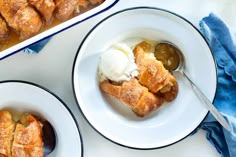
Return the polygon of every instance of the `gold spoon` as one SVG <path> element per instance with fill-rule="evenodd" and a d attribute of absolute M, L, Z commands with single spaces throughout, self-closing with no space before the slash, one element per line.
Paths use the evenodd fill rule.
<path fill-rule="evenodd" d="M 226 130 L 231 131 L 232 129 L 228 123 L 221 114 L 215 107 L 211 102 L 205 95 L 189 77 L 185 74 L 184 69 L 185 65 L 185 61 L 183 53 L 181 52 L 179 48 L 172 43 L 167 41 L 163 41 L 159 43 L 158 43 L 155 50 L 155 55 L 158 60 L 162 61 L 165 68 L 171 72 L 180 74 L 182 76 L 190 83 L 192 88 L 194 92 L 201 101 L 204 102 L 204 103 L 206 107 L 211 113 L 215 118 Z"/>

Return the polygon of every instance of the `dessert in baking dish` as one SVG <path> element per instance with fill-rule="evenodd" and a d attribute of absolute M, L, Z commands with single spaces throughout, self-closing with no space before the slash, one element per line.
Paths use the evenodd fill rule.
<path fill-rule="evenodd" d="M 14 121 L 10 112 L 6 111 L 0 111 L 0 157 L 43 157 L 43 151 L 42 130 L 42 125 L 33 115 L 29 114 L 24 114 L 21 117 L 19 122 L 14 122 Z"/>
<path fill-rule="evenodd" d="M 0 0 L 0 51 L 1 51 L 9 47 L 33 36 L 56 25 L 69 19 L 82 13 L 95 7 L 104 2 L 104 0 Z"/>
<path fill-rule="evenodd" d="M 131 52 L 134 57 L 132 57 L 136 66 L 133 65 L 133 67 L 137 67 L 137 75 L 132 75 L 125 70 L 125 68 L 129 68 L 129 64 L 125 65 L 119 65 L 124 70 L 118 70 L 112 73 L 128 76 L 128 78 L 121 80 L 114 78 L 109 75 L 106 75 L 106 69 L 111 72 L 110 68 L 115 66 L 111 65 L 117 62 L 122 63 L 122 61 L 116 61 L 125 58 L 114 57 L 118 60 L 113 61 L 111 56 L 110 66 L 106 64 L 107 68 L 103 68 L 103 72 L 100 67 L 104 62 L 102 58 L 99 67 L 99 73 L 105 74 L 100 81 L 100 88 L 103 92 L 112 96 L 116 98 L 129 107 L 138 117 L 143 117 L 149 114 L 153 111 L 159 108 L 165 101 L 169 102 L 175 99 L 177 95 L 178 91 L 178 84 L 176 78 L 163 66 L 162 62 L 156 59 L 154 55 L 151 51 L 153 49 L 152 45 L 145 41 L 141 41 L 143 42 L 138 43 Z M 123 51 L 119 53 L 124 53 L 129 50 L 124 51 L 124 48 Z M 115 71 L 117 69 L 111 69 Z M 114 53 L 113 51 L 109 53 Z"/>

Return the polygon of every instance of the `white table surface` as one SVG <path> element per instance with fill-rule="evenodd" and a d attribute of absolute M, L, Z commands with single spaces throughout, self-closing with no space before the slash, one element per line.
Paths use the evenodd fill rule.
<path fill-rule="evenodd" d="M 200 130 L 194 135 L 186 138 L 178 143 L 165 148 L 153 150 L 134 150 L 119 146 L 107 140 L 91 128 L 82 116 L 75 102 L 72 90 L 71 75 L 72 77 L 72 66 L 75 54 L 81 41 L 88 31 L 100 20 L 111 13 L 128 7 L 137 6 L 152 6 L 169 10 L 177 13 L 186 18 L 198 27 L 198 23 L 200 19 L 206 16 L 211 12 L 215 12 L 225 20 L 233 29 L 236 33 L 236 18 L 234 18 L 236 7 L 236 1 L 232 0 L 180 0 L 176 1 L 170 0 L 120 0 L 113 8 L 97 16 L 67 30 L 53 37 L 53 38 L 39 54 L 35 55 L 31 55 L 20 52 L 0 62 L 0 80 L 7 80 L 11 79 L 24 80 L 36 83 L 45 87 L 52 91 L 62 98 L 70 108 L 76 117 L 79 124 L 84 144 L 84 157 L 106 157 L 110 156 L 115 157 L 157 157 L 155 156 L 164 157 L 218 157 L 220 156 L 205 138 L 205 132 Z"/>

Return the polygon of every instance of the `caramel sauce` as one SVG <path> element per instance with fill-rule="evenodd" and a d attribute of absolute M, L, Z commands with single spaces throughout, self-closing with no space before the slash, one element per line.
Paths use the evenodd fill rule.
<path fill-rule="evenodd" d="M 10 30 L 10 35 L 8 40 L 4 41 L 0 41 L 0 53 L 4 50 L 21 42 L 23 41 L 19 39 L 19 35 L 15 32 L 16 31 Z M 41 30 L 38 33 L 38 34 L 43 32 L 47 30 L 64 22 L 66 21 L 61 21 L 55 18 L 54 18 L 50 24 L 45 24 L 43 25 Z M 95 5 L 90 5 L 86 8 L 82 8 L 79 13 L 74 14 L 70 19 L 79 15 L 91 9 L 96 7 L 97 6 L 99 5 L 93 6 Z"/>
<path fill-rule="evenodd" d="M 19 37 L 14 31 L 10 31 L 10 38 L 8 40 L 0 42 L 0 52 L 16 44 L 20 42 Z"/>
<path fill-rule="evenodd" d="M 179 63 L 179 59 L 178 52 L 175 51 L 180 51 L 173 46 L 169 44 L 163 43 L 161 43 L 156 46 L 155 51 L 154 53 L 156 58 L 162 62 L 164 66 L 167 70 L 172 71 L 176 69 L 178 67 Z"/>

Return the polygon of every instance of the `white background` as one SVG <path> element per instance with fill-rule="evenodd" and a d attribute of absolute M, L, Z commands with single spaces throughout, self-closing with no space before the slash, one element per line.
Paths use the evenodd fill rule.
<path fill-rule="evenodd" d="M 236 12 L 236 1 L 232 0 L 149 0 L 121 0 L 113 8 L 97 16 L 54 36 L 53 38 L 39 54 L 35 55 L 31 55 L 23 53 L 18 53 L 0 62 L 0 80 L 16 79 L 30 81 L 46 87 L 63 99 L 70 108 L 78 120 L 84 144 L 84 157 L 91 157 L 150 157 L 218 157 L 220 156 L 205 138 L 205 131 L 199 131 L 196 135 L 190 136 L 176 144 L 165 148 L 153 150 L 134 150 L 119 146 L 105 139 L 91 128 L 81 115 L 76 104 L 73 96 L 71 79 L 72 73 L 72 66 L 75 55 L 76 52 L 80 43 L 88 31 L 99 21 L 113 12 L 126 8 L 134 6 L 151 6 L 166 9 L 177 13 L 191 21 L 197 28 L 198 26 L 199 20 L 206 16 L 211 12 L 215 12 L 227 22 L 236 33 L 236 18 L 234 17 Z"/>

